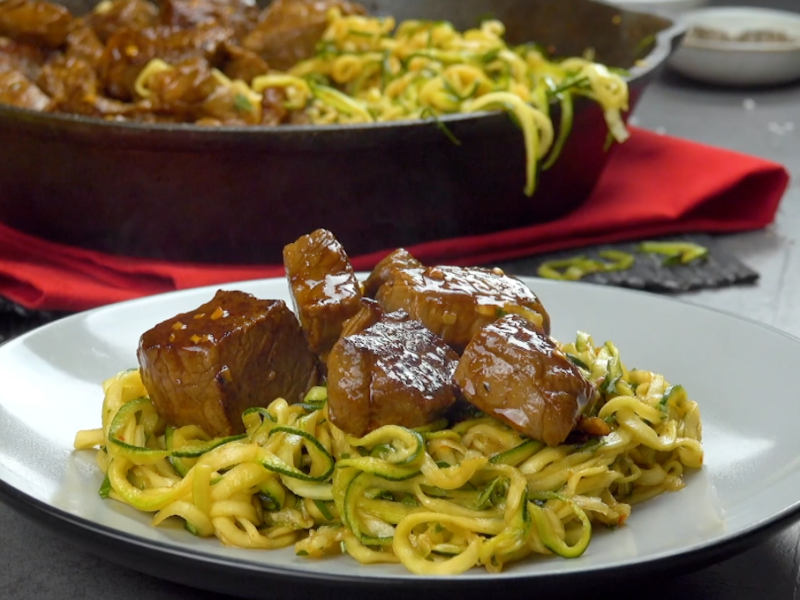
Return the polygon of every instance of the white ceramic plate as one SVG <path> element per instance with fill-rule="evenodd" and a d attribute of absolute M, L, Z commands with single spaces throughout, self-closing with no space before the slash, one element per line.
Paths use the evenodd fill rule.
<path fill-rule="evenodd" d="M 584 556 L 574 560 L 541 557 L 527 560 L 495 576 L 477 568 L 462 576 L 431 581 L 408 573 L 398 566 L 360 566 L 346 556 L 316 562 L 295 556 L 292 551 L 246 551 L 222 547 L 216 540 L 198 540 L 181 529 L 150 527 L 148 517 L 96 494 L 102 479 L 91 452 L 72 452 L 71 447 L 77 429 L 97 427 L 102 397 L 100 381 L 136 364 L 135 351 L 139 335 L 155 323 L 207 301 L 213 295 L 214 287 L 141 299 L 73 316 L 27 334 L 0 347 L 0 498 L 105 557 L 139 570 L 184 583 L 252 597 L 272 597 L 277 590 L 306 593 L 314 587 L 347 586 L 396 590 L 421 588 L 453 592 L 535 585 L 540 592 L 552 585 L 560 590 L 613 576 L 698 567 L 744 548 L 770 531 L 791 521 L 800 506 L 800 404 L 797 397 L 797 370 L 800 363 L 800 342 L 786 334 L 735 317 L 652 295 L 583 284 L 525 280 L 539 294 L 551 315 L 555 337 L 568 340 L 580 329 L 591 332 L 597 341 L 611 339 L 617 344 L 627 365 L 661 371 L 671 382 L 683 384 L 702 407 L 707 462 L 703 470 L 689 475 L 687 488 L 635 507 L 628 524 L 615 532 L 598 531 Z M 265 298 L 288 298 L 283 279 L 230 285 Z"/>
<path fill-rule="evenodd" d="M 734 38 L 745 32 L 755 30 L 781 32 L 793 41 L 740 41 L 700 39 L 687 35 L 680 49 L 673 55 L 668 64 L 674 70 L 694 79 L 716 84 L 735 86 L 758 86 L 782 84 L 800 79 L 800 13 L 750 7 L 714 7 L 684 13 L 683 18 L 689 29 L 698 26 L 721 31 Z"/>

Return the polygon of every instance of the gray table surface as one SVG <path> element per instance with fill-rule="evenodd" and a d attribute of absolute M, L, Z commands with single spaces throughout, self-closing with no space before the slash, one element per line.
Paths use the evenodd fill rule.
<path fill-rule="evenodd" d="M 766 90 L 723 90 L 700 86 L 666 74 L 649 91 L 635 114 L 635 122 L 641 127 L 767 158 L 784 164 L 793 175 L 793 182 L 783 201 L 776 223 L 764 231 L 722 237 L 721 246 L 760 272 L 758 285 L 689 294 L 683 297 L 692 302 L 741 314 L 800 336 L 800 191 L 800 86 Z M 220 599 L 224 596 L 183 587 L 134 572 L 84 552 L 43 527 L 19 516 L 6 506 L 0 504 L 0 600 L 45 600 L 70 598 L 132 600 Z M 800 590 L 800 525 L 790 528 L 741 555 L 689 575 L 675 577 L 661 583 L 649 598 L 677 598 L 757 600 L 799 598 Z M 758 3 L 800 12 L 800 0 L 775 0 Z M 725 4 L 747 4 L 730 0 Z M 644 597 L 633 593 L 630 598 Z"/>

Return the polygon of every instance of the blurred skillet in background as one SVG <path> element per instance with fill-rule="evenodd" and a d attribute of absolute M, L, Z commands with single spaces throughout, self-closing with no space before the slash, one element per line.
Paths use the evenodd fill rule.
<path fill-rule="evenodd" d="M 446 116 L 441 119 L 461 144 L 455 145 L 432 120 L 345 125 L 284 125 L 277 127 L 203 127 L 194 125 L 124 123 L 71 115 L 42 113 L 0 105 L 0 221 L 50 240 L 126 256 L 214 263 L 278 263 L 284 243 L 320 226 L 333 230 L 352 255 L 443 238 L 487 233 L 555 219 L 578 207 L 589 196 L 612 150 L 607 150 L 607 127 L 600 107 L 589 99 L 577 100 L 572 132 L 556 165 L 543 173 L 535 197 L 525 197 L 525 152 L 521 133 L 504 112 Z M 459 29 L 474 27 L 487 13 L 505 23 L 509 44 L 533 41 L 553 49 L 556 56 L 579 56 L 592 47 L 598 62 L 629 70 L 630 109 L 679 43 L 685 28 L 665 17 L 622 10 L 589 0 L 374 0 L 363 3 L 371 14 L 394 15 L 398 21 L 412 18 L 450 21 Z M 94 4 L 90 1 L 64 0 L 74 14 L 82 14 Z M 553 122 L 558 123 L 558 106 L 554 105 Z"/>

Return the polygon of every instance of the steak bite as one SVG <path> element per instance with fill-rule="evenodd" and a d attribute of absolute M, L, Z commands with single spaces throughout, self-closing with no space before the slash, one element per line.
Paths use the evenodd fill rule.
<path fill-rule="evenodd" d="M 312 57 L 328 25 L 328 14 L 331 9 L 338 9 L 343 16 L 366 13 L 364 7 L 346 0 L 273 0 L 259 15 L 256 27 L 247 33 L 242 40 L 244 47 L 258 54 L 277 70 L 287 70 L 300 61 Z"/>
<path fill-rule="evenodd" d="M 160 0 L 161 10 L 160 19 L 163 24 L 184 29 L 190 29 L 199 25 L 212 24 L 231 27 L 234 31 L 237 38 L 256 26 L 257 21 L 260 11 L 254 0 Z"/>
<path fill-rule="evenodd" d="M 518 315 L 508 315 L 485 327 L 473 338 L 460 359 L 454 379 L 466 399 L 483 412 L 506 423 L 521 433 L 552 446 L 563 443 L 576 424 L 584 408 L 595 399 L 595 389 L 565 355 L 541 329 Z"/>
<path fill-rule="evenodd" d="M 385 425 L 398 425 L 411 428 L 425 425 L 440 417 L 456 400 L 453 377 L 458 361 L 458 355 L 439 338 L 433 334 L 420 323 L 409 319 L 406 313 L 398 311 L 387 316 L 361 333 L 341 338 L 332 349 L 328 361 L 328 409 L 331 422 L 344 431 L 355 436 L 362 436 Z"/>
<path fill-rule="evenodd" d="M 98 96 L 97 74 L 90 64 L 79 58 L 61 56 L 47 62 L 42 68 L 37 82 L 40 88 L 52 98 L 57 108 L 82 101 L 87 97 Z"/>
<path fill-rule="evenodd" d="M 139 29 L 120 29 L 109 38 L 100 64 L 100 73 L 105 83 L 106 92 L 114 99 L 129 101 L 137 99 L 136 82 L 139 76 L 151 60 L 158 58 L 170 66 L 194 58 L 202 58 L 213 64 L 220 53 L 224 43 L 234 35 L 230 29 L 214 25 L 204 24 L 190 30 L 183 30 L 161 25 Z"/>
<path fill-rule="evenodd" d="M 66 46 L 65 53 L 68 59 L 80 59 L 91 65 L 93 69 L 98 69 L 104 53 L 105 47 L 93 29 L 87 23 L 85 19 L 74 19 L 71 24 L 69 30 L 66 40 Z"/>
<path fill-rule="evenodd" d="M 0 104 L 4 104 L 39 111 L 45 111 L 51 109 L 53 105 L 52 99 L 43 92 L 35 83 L 31 81 L 20 72 L 15 70 L 10 70 L 6 71 L 0 71 Z"/>
<path fill-rule="evenodd" d="M 269 65 L 255 53 L 240 47 L 230 42 L 226 42 L 223 47 L 224 57 L 224 61 L 221 69 L 226 76 L 232 80 L 241 80 L 250 85 L 253 79 L 258 76 L 266 74 L 269 70 Z"/>
<path fill-rule="evenodd" d="M 475 334 L 483 327 L 505 314 L 519 314 L 549 333 L 550 325 L 549 316 L 535 294 L 522 282 L 506 275 L 499 269 L 470 268 L 446 266 L 396 269 L 392 277 L 381 286 L 377 293 L 376 298 L 386 311 L 405 310 L 412 318 L 420 321 L 430 330 L 441 337 L 458 352 L 462 352 Z"/>
<path fill-rule="evenodd" d="M 3 0 L 0 4 L 0 35 L 8 37 L 16 41 L 51 48 L 55 48 L 61 45 L 66 39 L 70 24 L 73 18 L 68 9 L 62 5 L 41 0 Z"/>
<path fill-rule="evenodd" d="M 377 323 L 383 318 L 384 312 L 381 306 L 375 300 L 368 298 L 362 298 L 360 302 L 361 309 L 343 324 L 341 337 L 345 337 L 361 333 L 368 328 Z"/>
<path fill-rule="evenodd" d="M 0 37 L 0 73 L 8 71 L 17 71 L 33 82 L 40 76 L 41 69 L 46 59 L 44 52 L 39 48 L 33 45 L 15 42 L 7 38 Z"/>
<path fill-rule="evenodd" d="M 361 292 L 359 283 L 345 251 L 333 234 L 325 229 L 319 229 L 286 246 L 283 251 L 284 263 L 295 309 L 312 350 L 324 361 L 341 334 L 344 322 L 356 314 L 360 309 Z"/>
<path fill-rule="evenodd" d="M 375 298 L 380 287 L 385 283 L 393 278 L 396 272 L 403 270 L 417 268 L 422 268 L 423 264 L 407 251 L 402 248 L 398 248 L 388 255 L 377 264 L 364 283 L 364 295 L 370 298 Z"/>
<path fill-rule="evenodd" d="M 143 382 L 158 413 L 175 426 L 197 425 L 213 436 L 224 436 L 243 432 L 242 413 L 247 408 L 267 405 L 280 396 L 291 403 L 300 402 L 309 388 L 315 384 L 318 376 L 315 359 L 309 349 L 295 316 L 282 300 L 261 300 L 243 292 L 219 290 L 211 301 L 191 312 L 180 314 L 157 325 L 142 335 L 137 353 Z"/>
<path fill-rule="evenodd" d="M 147 0 L 111 0 L 98 3 L 92 11 L 86 15 L 87 22 L 104 44 L 116 33 L 121 30 L 139 30 L 158 25 L 159 11 L 157 6 Z"/>

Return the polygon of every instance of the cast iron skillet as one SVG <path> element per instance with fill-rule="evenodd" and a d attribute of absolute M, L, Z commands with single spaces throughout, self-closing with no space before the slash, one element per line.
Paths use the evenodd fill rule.
<path fill-rule="evenodd" d="M 557 166 L 543 173 L 535 197 L 524 197 L 524 148 L 521 133 L 504 113 L 447 116 L 443 119 L 461 144 L 453 144 L 432 121 L 340 126 L 225 127 L 212 129 L 194 126 L 115 123 L 85 117 L 39 113 L 0 105 L 0 221 L 53 241 L 129 256 L 215 263 L 280 263 L 283 245 L 320 226 L 332 230 L 352 255 L 439 239 L 492 232 L 552 220 L 576 208 L 587 198 L 607 161 L 607 131 L 600 107 L 589 101 L 577 102 L 574 128 Z M 630 12 L 589 0 L 367 0 L 369 12 L 404 18 L 447 19 L 459 28 L 472 27 L 487 13 L 505 22 L 509 43 L 533 41 L 553 47 L 560 56 L 580 55 L 591 46 L 604 64 L 630 69 L 631 109 L 685 32 L 681 25 L 658 15 Z M 78 15 L 95 3 L 90 0 L 63 0 Z"/>

